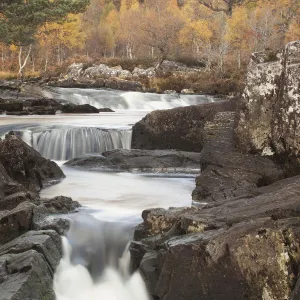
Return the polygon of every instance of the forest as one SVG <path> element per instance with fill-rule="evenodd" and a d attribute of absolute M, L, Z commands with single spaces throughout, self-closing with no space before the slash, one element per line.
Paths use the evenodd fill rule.
<path fill-rule="evenodd" d="M 45 18 L 35 24 L 34 30 L 21 28 L 23 24 L 16 24 L 22 29 L 17 32 L 23 36 L 13 37 L 3 30 L 7 24 L 7 16 L 4 11 L 5 0 L 0 5 L 0 47 L 1 57 L 0 78 L 12 78 L 18 76 L 19 69 L 25 70 L 27 75 L 33 77 L 57 72 L 74 61 L 79 62 L 91 63 L 104 62 L 118 65 L 123 60 L 130 69 L 130 61 L 139 63 L 141 67 L 155 66 L 159 68 L 160 64 L 166 59 L 182 62 L 190 66 L 201 67 L 204 72 L 213 72 L 224 73 L 229 70 L 243 70 L 247 64 L 251 53 L 264 50 L 269 51 L 271 60 L 274 51 L 281 47 L 287 42 L 300 39 L 300 0 L 133 0 L 99 0 L 81 1 L 78 7 L 64 11 L 52 11 L 50 19 Z M 27 21 L 26 26 L 31 23 Z"/>

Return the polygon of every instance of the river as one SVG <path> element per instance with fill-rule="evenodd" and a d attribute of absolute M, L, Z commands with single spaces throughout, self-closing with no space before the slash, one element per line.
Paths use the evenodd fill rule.
<path fill-rule="evenodd" d="M 63 165 L 64 161 L 86 153 L 97 153 L 118 148 L 130 149 L 131 143 L 132 125 L 141 119 L 150 111 L 157 109 L 166 109 L 213 101 L 211 97 L 195 95 L 167 95 L 88 89 L 71 89 L 53 88 L 46 92 L 47 96 L 79 104 L 90 104 L 100 108 L 111 108 L 117 112 L 86 115 L 74 115 L 58 114 L 54 116 L 26 116 L 20 117 L 0 116 L 0 135 L 4 136 L 10 130 L 18 131 L 20 136 L 44 156 L 58 162 L 67 177 L 60 183 L 43 189 L 40 196 L 49 198 L 61 195 L 68 196 L 81 203 L 83 207 L 75 214 L 68 215 L 71 225 L 69 232 L 63 239 L 64 255 L 54 277 L 54 289 L 58 300 L 98 300 L 102 299 L 117 300 L 148 300 L 148 295 L 143 281 L 138 273 L 132 275 L 129 273 L 130 257 L 127 248 L 133 234 L 133 229 L 141 220 L 141 213 L 144 209 L 156 207 L 187 206 L 191 205 L 191 193 L 194 187 L 194 179 L 192 175 L 169 174 L 167 175 L 157 174 L 102 172 L 72 168 Z"/>

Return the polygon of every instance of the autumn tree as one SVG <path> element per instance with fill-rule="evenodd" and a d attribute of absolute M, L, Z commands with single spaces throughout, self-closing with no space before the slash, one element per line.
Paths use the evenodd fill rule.
<path fill-rule="evenodd" d="M 22 78 L 24 68 L 30 55 L 32 49 L 32 45 L 35 40 L 35 36 L 40 26 L 48 22 L 64 21 L 68 14 L 73 13 L 75 14 L 83 11 L 89 3 L 89 0 L 32 0 L 28 1 L 20 0 L 2 0 L 0 3 L 0 40 L 7 44 L 14 44 L 19 46 L 19 74 Z M 29 46 L 23 62 L 22 56 L 25 46 Z"/>
<path fill-rule="evenodd" d="M 167 57 L 171 49 L 171 45 L 177 43 L 178 34 L 182 27 L 184 22 L 176 1 L 171 0 L 167 1 L 155 0 L 145 0 L 144 6 L 142 8 L 141 12 L 143 16 L 139 21 L 138 19 L 139 25 L 136 26 L 136 34 L 141 44 L 146 45 L 155 49 L 158 51 L 158 59 L 156 67 L 158 69 Z"/>

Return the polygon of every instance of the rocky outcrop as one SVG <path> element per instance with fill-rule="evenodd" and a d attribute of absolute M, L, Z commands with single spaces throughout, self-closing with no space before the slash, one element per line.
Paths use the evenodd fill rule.
<path fill-rule="evenodd" d="M 133 126 L 132 141 L 132 148 L 137 149 L 178 149 L 184 151 L 200 152 L 203 147 L 203 129 L 206 122 L 212 120 L 217 112 L 224 111 L 231 111 L 235 110 L 236 103 L 236 99 L 217 101 L 213 103 L 203 104 L 176 108 L 168 110 L 158 110 L 150 113 L 140 121 Z"/>
<path fill-rule="evenodd" d="M 30 231 L 16 239 L 0 247 L 0 287 L 1 291 L 0 296 L 0 300 L 10 300 L 8 299 L 19 300 L 27 299 L 38 300 L 45 299 L 50 300 L 55 298 L 52 286 L 53 275 L 61 257 L 62 251 L 61 246 L 60 237 L 54 230 L 45 230 L 43 231 Z"/>
<path fill-rule="evenodd" d="M 133 261 L 132 265 L 134 269 L 138 267 L 145 280 L 151 295 L 158 300 L 180 300 L 184 299 L 223 300 L 231 299 L 242 300 L 270 299 L 275 300 L 289 299 L 296 300 L 298 288 L 298 270 L 300 261 L 299 250 L 299 221 L 298 214 L 300 202 L 299 195 L 300 176 L 279 181 L 267 187 L 257 188 L 257 196 L 215 202 L 202 209 L 192 208 L 168 209 L 170 210 L 157 209 L 143 211 L 144 222 L 135 230 L 135 240 L 131 245 L 130 249 Z"/>
<path fill-rule="evenodd" d="M 182 172 L 199 173 L 200 169 L 200 154 L 198 153 L 170 150 L 132 150 L 118 149 L 115 150 L 104 152 L 103 155 L 91 154 L 82 156 L 71 160 L 66 163 L 66 165 L 71 166 L 91 169 L 110 170 L 124 170 L 128 171 L 133 170 L 147 171 L 176 172 Z"/>
<path fill-rule="evenodd" d="M 204 146 L 200 156 L 201 173 L 196 179 L 196 187 L 193 193 L 193 200 L 199 202 L 207 202 L 232 199 L 236 197 L 248 195 L 256 192 L 257 187 L 268 185 L 276 181 L 285 177 L 286 175 L 282 167 L 274 162 L 269 158 L 251 154 L 244 154 L 238 151 L 235 146 L 234 126 L 235 112 L 221 112 L 216 114 L 213 120 L 206 122 L 203 130 Z"/>
<path fill-rule="evenodd" d="M 13 134 L 11 132 L 5 139 L 0 141 L 0 161 L 6 171 L 8 176 L 15 181 L 21 184 L 29 190 L 33 192 L 37 192 L 44 186 L 52 182 L 60 180 L 65 177 L 62 171 L 55 162 L 45 159 L 35 150 Z"/>
<path fill-rule="evenodd" d="M 99 112 L 97 108 L 88 104 L 78 105 L 70 104 L 66 104 L 61 107 L 61 112 L 64 113 L 97 113 Z"/>
<path fill-rule="evenodd" d="M 300 66 L 300 41 L 287 44 L 284 49 L 277 53 L 255 53 L 252 55 L 248 70 L 246 86 L 238 111 L 236 131 L 238 143 L 239 147 L 244 151 L 258 153 L 264 155 L 275 156 L 284 160 L 289 157 L 294 163 L 299 164 L 300 144 L 300 74 L 299 70 Z"/>

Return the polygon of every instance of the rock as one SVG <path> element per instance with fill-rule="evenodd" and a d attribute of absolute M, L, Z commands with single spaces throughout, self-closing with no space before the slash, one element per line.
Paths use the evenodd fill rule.
<path fill-rule="evenodd" d="M 178 93 L 174 90 L 166 90 L 165 89 L 164 94 L 176 94 Z"/>
<path fill-rule="evenodd" d="M 38 300 L 45 299 L 50 300 L 55 299 L 52 283 L 53 275 L 61 257 L 62 249 L 59 235 L 54 231 L 49 230 L 47 231 L 33 231 L 29 232 L 0 248 L 0 287 L 1 291 L 0 300 L 11 300 L 9 299 L 20 300 L 27 299 Z"/>
<path fill-rule="evenodd" d="M 9 210 L 0 212 L 0 246 L 8 242 L 26 232 L 30 230 L 32 225 L 33 209 L 36 206 L 30 202 L 26 201 L 21 203 L 17 207 L 10 211 Z"/>
<path fill-rule="evenodd" d="M 111 89 L 121 90 L 128 91 L 142 91 L 143 89 L 141 83 L 135 81 L 123 80 L 107 80 L 105 84 L 105 87 Z"/>
<path fill-rule="evenodd" d="M 153 68 L 143 69 L 135 67 L 132 73 L 132 76 L 136 78 L 143 77 L 150 77 L 148 78 L 155 76 L 155 68 Z"/>
<path fill-rule="evenodd" d="M 201 152 L 203 145 L 203 129 L 206 122 L 213 119 L 215 114 L 220 111 L 230 111 L 235 110 L 235 105 L 236 99 L 230 99 L 232 100 L 219 101 L 212 103 L 183 107 L 167 110 L 161 110 L 153 111 L 133 126 L 132 139 L 132 148 L 137 149 L 178 149 L 184 151 L 188 151 Z"/>
<path fill-rule="evenodd" d="M 8 115 L 21 116 L 25 115 L 29 115 L 29 112 L 27 111 L 18 111 L 8 112 L 7 110 L 6 115 Z"/>
<path fill-rule="evenodd" d="M 227 201 L 212 203 L 203 209 L 191 208 L 172 209 L 166 210 L 158 209 L 148 210 L 142 213 L 144 221 L 138 228 L 138 239 L 131 244 L 130 248 L 133 260 L 133 266 L 139 266 L 150 292 L 154 299 L 163 300 L 197 299 L 212 300 L 221 300 L 234 299 L 238 300 L 259 299 L 297 299 L 290 298 L 298 280 L 298 266 L 300 262 L 299 252 L 300 232 L 299 228 L 300 222 L 298 216 L 300 207 L 299 190 L 300 176 L 279 181 L 269 186 L 258 189 L 257 196 L 245 198 L 237 198 Z"/>
<path fill-rule="evenodd" d="M 47 208 L 48 213 L 54 214 L 58 213 L 62 213 L 65 214 L 71 212 L 75 210 L 81 206 L 77 201 L 73 201 L 70 197 L 59 196 L 49 199 L 42 199 L 40 200 L 43 205 Z"/>
<path fill-rule="evenodd" d="M 23 109 L 23 103 L 19 101 L 13 100 L 6 100 L 0 99 L 0 110 L 2 111 L 11 112 L 15 112 L 22 111 Z"/>
<path fill-rule="evenodd" d="M 200 153 L 187 152 L 172 150 L 137 150 L 139 149 L 132 150 L 118 149 L 105 152 L 101 155 L 94 154 L 86 155 L 73 159 L 67 162 L 66 165 L 87 168 L 100 169 L 131 170 L 136 169 L 144 171 L 181 172 L 190 172 L 197 173 L 200 171 L 199 167 Z"/>
<path fill-rule="evenodd" d="M 200 157 L 201 173 L 196 180 L 196 187 L 193 193 L 193 201 L 206 202 L 232 199 L 239 196 L 244 196 L 253 192 L 259 187 L 270 184 L 285 177 L 283 169 L 274 163 L 271 159 L 257 155 L 245 154 L 239 152 L 235 147 L 234 124 L 235 116 L 235 112 L 221 112 L 216 114 L 213 120 L 206 122 L 203 132 L 204 140 L 204 146 Z"/>
<path fill-rule="evenodd" d="M 62 171 L 55 162 L 43 158 L 38 152 L 11 133 L 5 139 L 0 141 L 0 157 L 2 165 L 8 173 L 9 177 L 21 184 L 31 191 L 36 192 L 45 185 L 61 179 L 65 177 Z"/>
<path fill-rule="evenodd" d="M 93 106 L 89 105 L 90 104 L 77 105 L 69 104 L 65 104 L 67 105 L 63 105 L 61 108 L 62 113 L 97 113 L 99 112 L 98 109 Z"/>
<path fill-rule="evenodd" d="M 90 169 L 114 169 L 115 167 L 107 158 L 100 154 L 86 154 L 70 160 L 65 163 L 65 165 L 74 167 L 78 167 Z"/>
<path fill-rule="evenodd" d="M 194 90 L 190 89 L 183 89 L 181 92 L 181 94 L 194 94 L 195 93 Z"/>
<path fill-rule="evenodd" d="M 299 70 L 300 56 L 300 40 L 286 45 L 285 48 L 277 53 L 253 53 L 248 69 L 246 86 L 238 110 L 236 133 L 238 144 L 241 149 L 248 152 L 257 153 L 264 155 L 274 156 L 285 161 L 287 157 L 292 160 L 294 166 L 299 163 L 300 146 L 299 142 L 300 138 L 300 74 Z"/>
<path fill-rule="evenodd" d="M 5 197 L 4 199 L 0 200 L 0 211 L 3 210 L 11 210 L 13 209 L 23 202 L 27 201 L 31 202 L 35 204 L 39 204 L 39 202 L 31 193 L 25 192 L 17 192 Z"/>
<path fill-rule="evenodd" d="M 115 111 L 109 108 L 101 108 L 97 110 L 99 111 L 97 112 L 115 112 Z"/>

